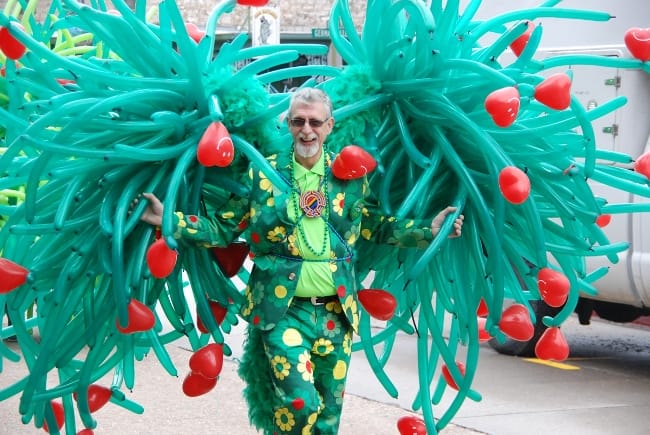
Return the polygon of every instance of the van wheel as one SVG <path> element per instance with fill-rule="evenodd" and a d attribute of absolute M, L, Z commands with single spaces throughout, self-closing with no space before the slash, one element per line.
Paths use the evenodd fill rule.
<path fill-rule="evenodd" d="M 498 342 L 496 339 L 492 339 L 488 342 L 491 347 L 501 354 L 526 357 L 535 357 L 534 350 L 537 342 L 543 333 L 547 328 L 542 321 L 543 316 L 553 316 L 559 312 L 562 307 L 551 307 L 542 301 L 538 301 L 530 301 L 530 304 L 535 314 L 537 321 L 535 325 L 533 337 L 528 341 L 518 341 L 507 337 L 503 343 Z"/>

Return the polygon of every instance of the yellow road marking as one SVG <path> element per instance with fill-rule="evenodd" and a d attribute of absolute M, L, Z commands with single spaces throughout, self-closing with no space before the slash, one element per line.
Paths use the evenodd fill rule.
<path fill-rule="evenodd" d="M 580 370 L 580 367 L 573 365 L 557 362 L 555 361 L 543 360 L 536 358 L 521 358 L 525 361 L 543 365 L 564 370 Z"/>

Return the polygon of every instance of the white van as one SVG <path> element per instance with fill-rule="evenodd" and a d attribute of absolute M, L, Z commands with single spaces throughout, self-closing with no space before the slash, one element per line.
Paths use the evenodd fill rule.
<path fill-rule="evenodd" d="M 629 322 L 650 314 L 650 213 L 613 214 L 611 221 L 604 229 L 611 242 L 629 241 L 629 249 L 619 254 L 619 263 L 613 264 L 603 257 L 589 258 L 587 264 L 589 271 L 605 265 L 609 268 L 609 273 L 595 283 L 598 295 L 581 295 L 576 311 L 581 324 L 588 324 L 594 312 L 603 319 L 619 322 Z M 593 122 L 598 148 L 623 152 L 635 159 L 650 150 L 650 74 L 641 70 L 622 69 L 579 65 L 570 67 L 573 75 L 571 91 L 589 110 L 620 95 L 628 97 L 628 103 L 616 111 Z M 616 2 L 604 0 L 565 0 L 554 7 L 605 11 L 616 17 L 607 22 L 589 22 L 553 19 L 533 20 L 543 26 L 543 38 L 536 59 L 566 54 L 582 54 L 628 58 L 632 57 L 624 44 L 624 33 L 632 27 L 650 28 L 650 9 L 646 0 L 620 0 Z M 536 341 L 545 329 L 544 325 L 538 320 L 535 336 L 530 342 L 517 342 L 511 339 L 503 343 L 492 340 L 489 344 L 499 352 L 516 355 L 532 355 Z M 591 183 L 594 194 L 607 199 L 608 203 L 623 203 L 650 202 L 648 198 L 640 197 L 599 184 Z M 490 9 L 482 12 L 487 17 L 512 9 L 512 1 L 497 1 L 484 2 L 482 7 Z M 557 310 L 547 306 L 542 302 L 533 302 L 538 319 L 546 315 L 553 315 Z M 541 2 L 526 0 L 517 3 L 517 9 L 534 8 Z M 548 73 L 566 71 L 566 67 Z"/>

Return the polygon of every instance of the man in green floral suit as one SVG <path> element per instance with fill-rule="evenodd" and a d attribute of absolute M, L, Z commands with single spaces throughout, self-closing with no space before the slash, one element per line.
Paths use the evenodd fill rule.
<path fill-rule="evenodd" d="M 334 158 L 324 148 L 324 144 L 334 125 L 331 102 L 327 94 L 317 88 L 301 88 L 292 94 L 287 120 L 294 142 L 286 151 L 269 157 L 269 162 L 292 188 L 280 189 L 255 165 L 250 166 L 248 179 L 250 192 L 247 198 L 234 197 L 213 217 L 187 216 L 177 211 L 174 216 L 175 237 L 207 246 L 225 246 L 244 234 L 250 246 L 254 264 L 245 292 L 245 299 L 239 314 L 249 323 L 248 339 L 240 372 L 247 382 L 247 399 L 252 423 L 270 434 L 337 434 L 351 352 L 352 334 L 359 324 L 359 306 L 355 273 L 355 242 L 361 237 L 381 243 L 410 246 L 418 241 L 429 242 L 437 235 L 446 216 L 457 209 L 448 206 L 429 223 L 383 217 L 364 202 L 368 188 L 366 177 L 339 180 L 330 169 Z M 141 219 L 154 225 L 160 225 L 163 205 L 154 195 L 146 193 L 149 205 Z M 461 214 L 454 222 L 451 237 L 460 236 L 463 218 Z"/>

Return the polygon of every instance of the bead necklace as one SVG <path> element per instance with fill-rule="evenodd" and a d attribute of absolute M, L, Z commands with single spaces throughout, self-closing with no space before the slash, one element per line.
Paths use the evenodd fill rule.
<path fill-rule="evenodd" d="M 294 175 L 294 156 L 291 160 L 290 173 L 293 194 L 291 201 L 293 205 L 295 216 L 297 216 L 295 227 L 298 231 L 308 250 L 317 257 L 323 256 L 329 247 L 329 234 L 327 221 L 329 214 L 329 199 L 327 177 L 330 166 L 329 156 L 325 152 L 326 164 L 326 168 L 324 176 L 321 175 L 317 190 L 312 190 L 302 191 Z M 304 229 L 302 220 L 306 217 L 310 219 L 321 217 L 324 224 L 322 242 L 320 249 L 318 250 L 311 244 Z"/>

